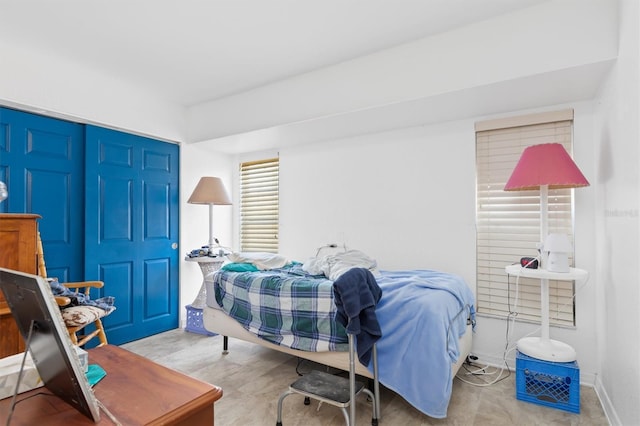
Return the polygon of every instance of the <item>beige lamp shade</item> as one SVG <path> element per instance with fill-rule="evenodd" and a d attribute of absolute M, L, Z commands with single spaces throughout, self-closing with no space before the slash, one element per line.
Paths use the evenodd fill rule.
<path fill-rule="evenodd" d="M 209 237 L 208 246 L 210 253 L 217 241 L 213 234 L 213 205 L 231 205 L 232 203 L 221 179 L 217 177 L 202 177 L 187 202 L 193 204 L 205 204 L 209 206 Z"/>
<path fill-rule="evenodd" d="M 193 204 L 227 205 L 231 205 L 232 203 L 221 179 L 217 177 L 202 177 L 190 197 L 187 202 Z"/>

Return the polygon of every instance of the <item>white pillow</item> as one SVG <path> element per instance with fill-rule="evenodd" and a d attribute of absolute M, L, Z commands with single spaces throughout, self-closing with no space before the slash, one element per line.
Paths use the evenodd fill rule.
<path fill-rule="evenodd" d="M 254 252 L 235 252 L 226 256 L 231 262 L 238 263 L 250 263 L 256 266 L 258 269 L 265 270 L 284 267 L 283 266 L 291 262 L 283 256 L 274 253 Z"/>

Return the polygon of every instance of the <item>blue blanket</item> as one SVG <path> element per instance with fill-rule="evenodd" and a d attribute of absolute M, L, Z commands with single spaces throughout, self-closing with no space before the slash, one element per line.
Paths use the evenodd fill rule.
<path fill-rule="evenodd" d="M 451 366 L 460 357 L 458 339 L 465 333 L 468 315 L 475 319 L 474 297 L 470 289 L 462 279 L 454 275 L 428 270 L 413 270 L 409 271 L 382 271 L 382 277 L 376 278 L 384 296 L 376 306 L 376 314 L 382 330 L 382 338 L 377 342 L 379 366 L 379 378 L 381 383 L 398 393 L 412 405 L 427 415 L 437 418 L 446 418 L 453 380 Z"/>

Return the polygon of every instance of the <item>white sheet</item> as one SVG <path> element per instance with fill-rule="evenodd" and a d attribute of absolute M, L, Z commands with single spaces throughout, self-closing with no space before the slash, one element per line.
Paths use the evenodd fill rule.
<path fill-rule="evenodd" d="M 373 259 L 360 250 L 350 250 L 345 252 L 315 257 L 308 260 L 303 264 L 303 270 L 313 275 L 324 275 L 328 278 L 333 281 L 337 280 L 341 275 L 350 269 L 355 268 L 364 268 L 370 270 L 375 277 L 379 276 L 377 269 L 377 261 Z"/>

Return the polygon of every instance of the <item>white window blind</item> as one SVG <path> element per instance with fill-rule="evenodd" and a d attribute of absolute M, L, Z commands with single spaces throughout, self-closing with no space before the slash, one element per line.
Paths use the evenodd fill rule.
<path fill-rule="evenodd" d="M 279 158 L 274 158 L 256 161 L 240 163 L 240 191 L 241 195 L 240 216 L 240 242 L 242 251 L 255 251 L 277 253 L 279 247 L 278 243 L 279 221 Z"/>
<path fill-rule="evenodd" d="M 477 304 L 479 313 L 502 317 L 507 316 L 514 305 L 515 287 L 515 277 L 506 277 L 505 266 L 519 261 L 522 256 L 535 257 L 540 239 L 540 191 L 504 191 L 504 187 L 520 157 L 523 150 L 528 146 L 543 143 L 561 143 L 571 156 L 572 149 L 572 112 L 571 119 L 540 123 L 533 119 L 534 124 L 517 125 L 513 127 L 503 127 L 498 123 L 484 122 L 476 126 L 477 192 Z M 565 233 L 573 242 L 573 190 L 569 189 L 549 190 L 548 204 L 549 216 L 549 233 Z M 573 293 L 575 282 L 551 280 L 549 284 L 550 292 L 550 324 L 573 326 L 575 322 Z M 520 277 L 519 284 L 518 319 L 540 322 L 540 281 Z M 573 265 L 573 253 L 570 253 L 570 264 Z"/>

